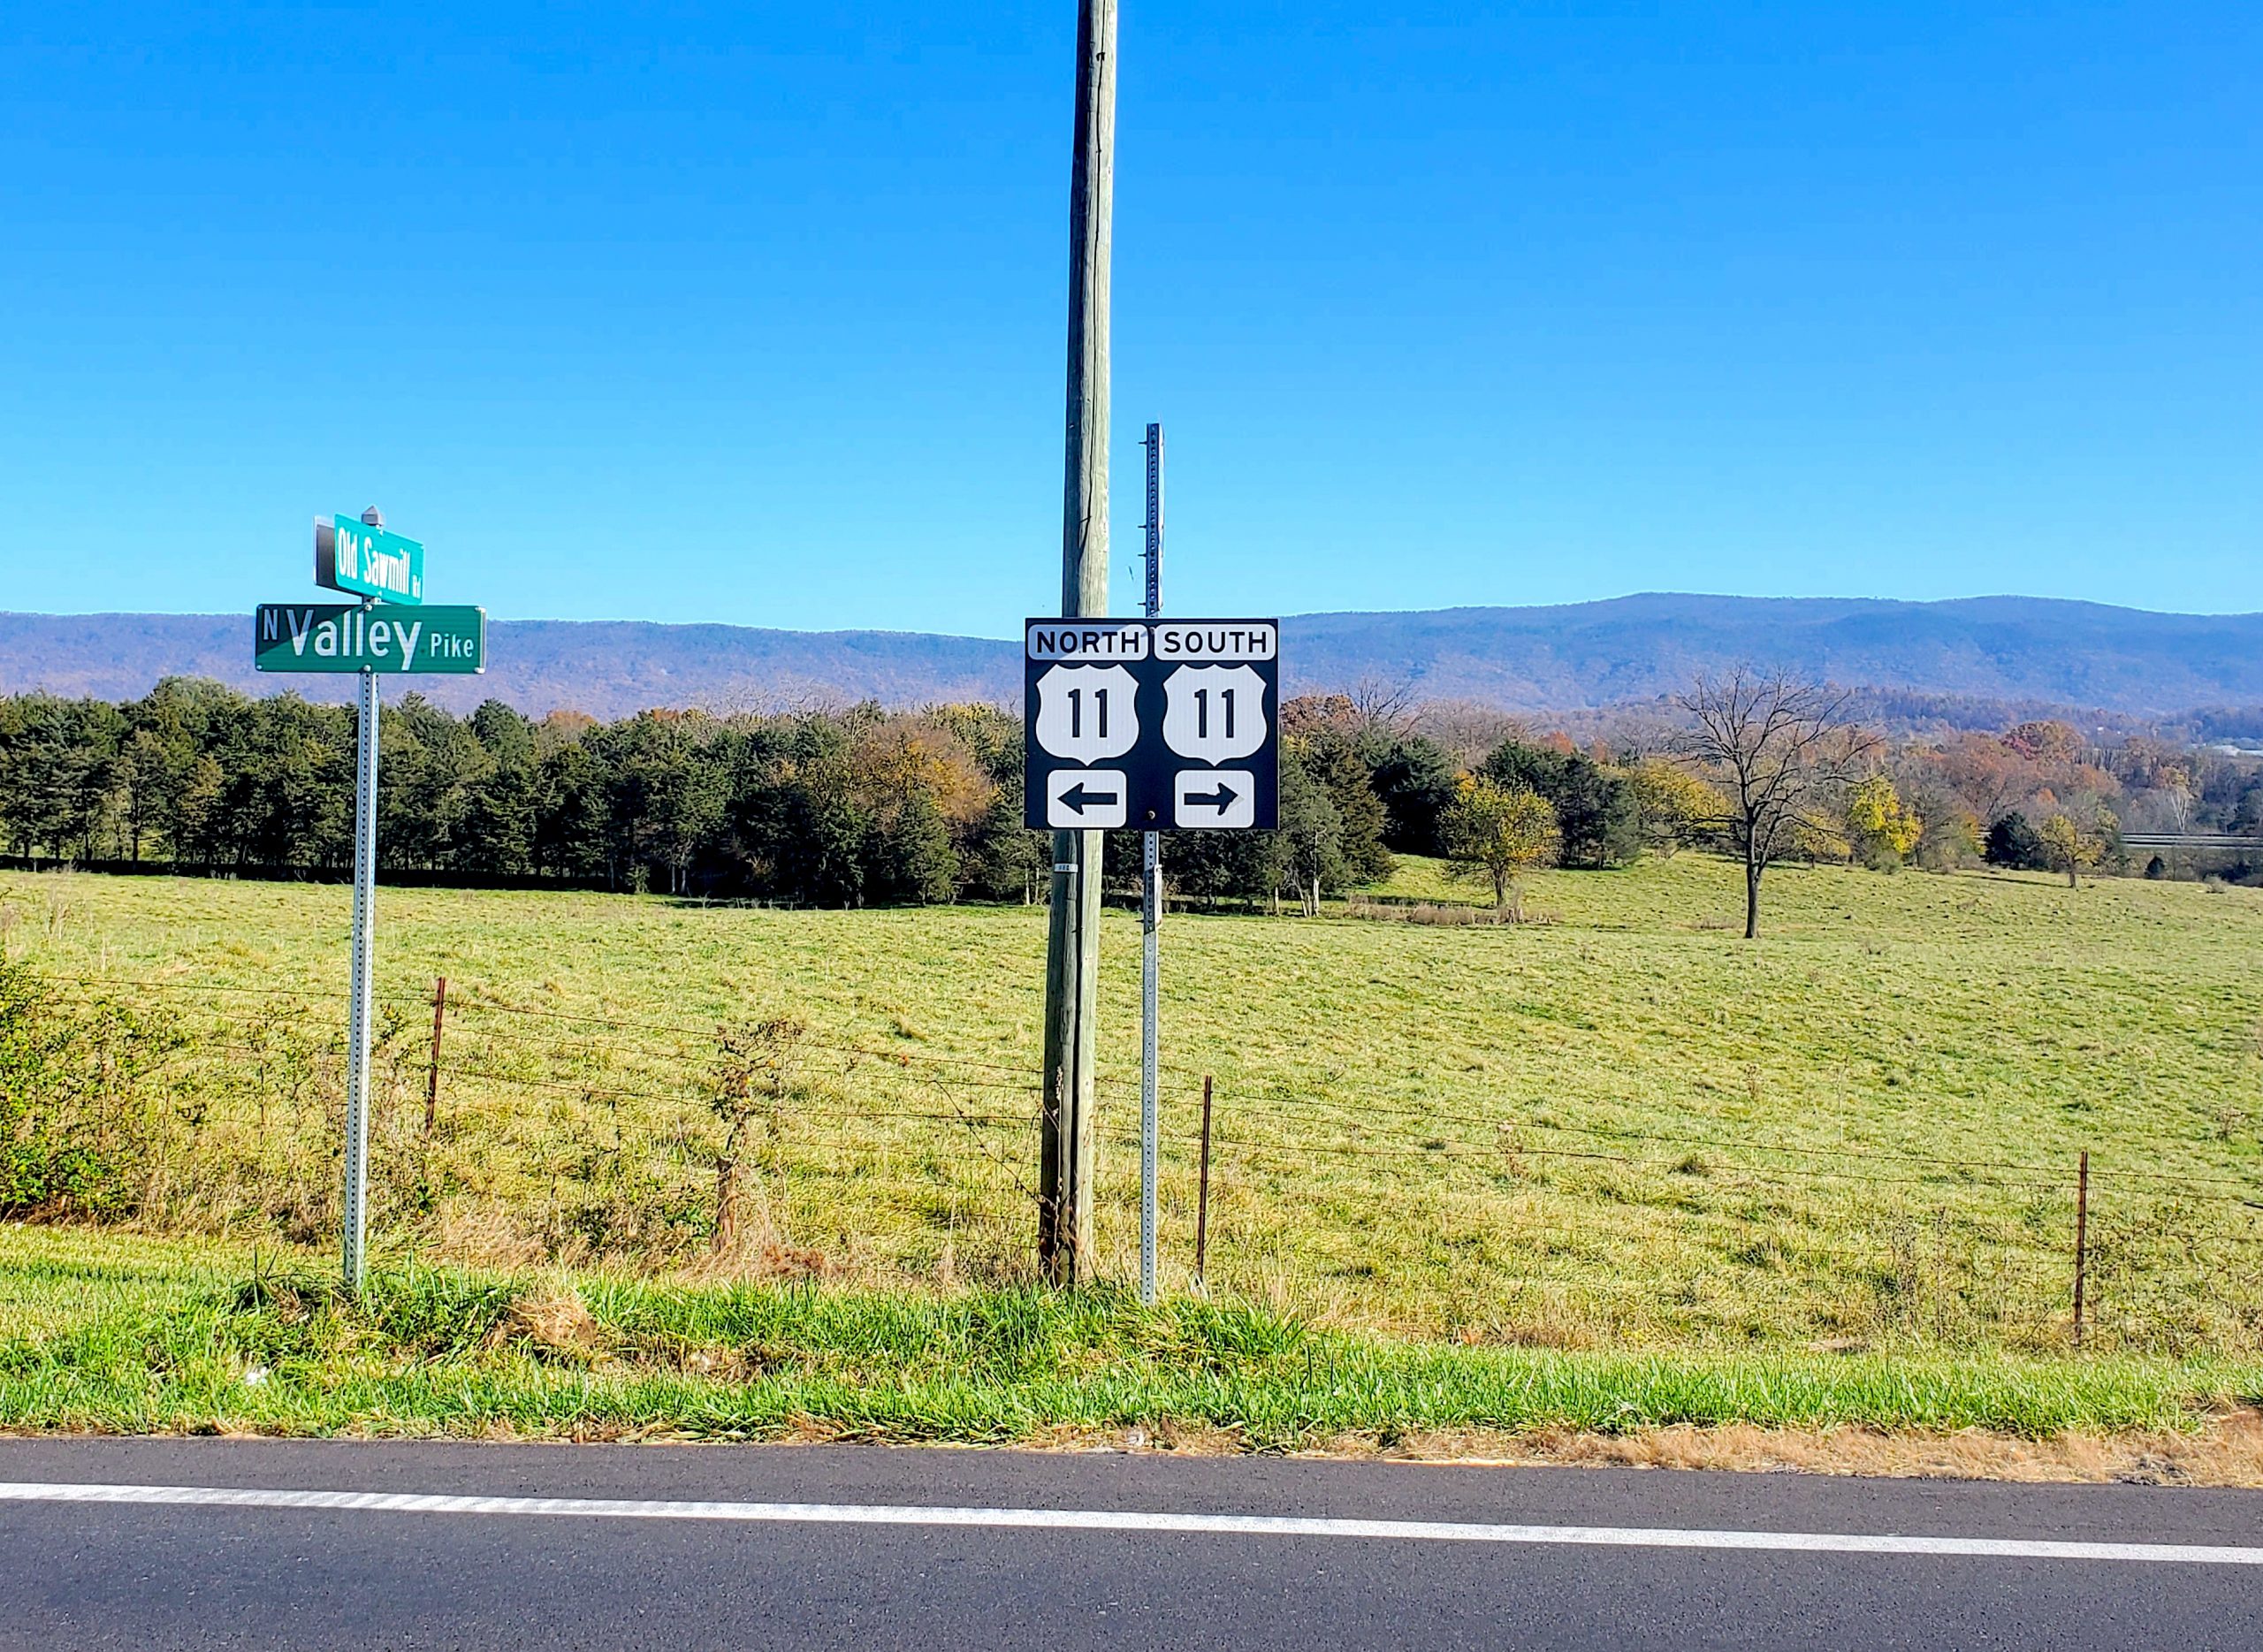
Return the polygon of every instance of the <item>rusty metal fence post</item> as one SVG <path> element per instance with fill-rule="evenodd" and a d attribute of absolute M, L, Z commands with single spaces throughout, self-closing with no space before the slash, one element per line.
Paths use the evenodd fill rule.
<path fill-rule="evenodd" d="M 1203 1083 L 1203 1100 L 1200 1142 L 1194 1282 L 1197 1290 L 1207 1290 L 1207 1249 L 1212 1144 L 1213 1077 L 1206 1074 Z"/>
<path fill-rule="evenodd" d="M 2078 1348 L 2084 1341 L 2087 1281 L 2087 1198 L 2089 1176 L 2089 1152 L 2084 1149 L 2079 1155 L 2076 1194 L 2075 1258 L 2073 1293 L 2073 1342 Z"/>
<path fill-rule="evenodd" d="M 433 1002 L 433 1019 L 424 1122 L 424 1133 L 428 1138 L 435 1131 L 439 1067 L 446 997 L 447 982 L 446 977 L 437 978 Z"/>

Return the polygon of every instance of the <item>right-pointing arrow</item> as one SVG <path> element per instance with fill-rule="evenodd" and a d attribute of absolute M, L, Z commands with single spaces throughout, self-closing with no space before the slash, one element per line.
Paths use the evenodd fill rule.
<path fill-rule="evenodd" d="M 1059 794 L 1060 801 L 1073 811 L 1081 814 L 1089 806 L 1112 806 L 1120 801 L 1120 794 L 1114 792 L 1094 792 L 1080 782 Z"/>
<path fill-rule="evenodd" d="M 1221 782 L 1215 791 L 1208 793 L 1189 791 L 1184 794 L 1184 803 L 1188 805 L 1201 805 L 1212 807 L 1222 813 L 1238 798 L 1238 794 Z"/>

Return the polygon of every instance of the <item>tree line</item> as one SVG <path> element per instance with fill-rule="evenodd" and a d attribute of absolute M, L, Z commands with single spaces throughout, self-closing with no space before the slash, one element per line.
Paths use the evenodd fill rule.
<path fill-rule="evenodd" d="M 1022 730 L 1018 719 L 988 705 L 947 705 L 900 713 L 873 704 L 770 715 L 654 710 L 607 724 L 567 711 L 533 720 L 493 699 L 460 718 L 412 693 L 381 713 L 378 856 L 385 871 L 578 885 L 823 906 L 1037 899 L 1050 864 L 1048 837 L 1023 827 Z M 255 699 L 206 680 L 179 678 L 119 704 L 36 693 L 0 698 L 0 841 L 11 855 L 86 863 L 136 862 L 198 871 L 334 872 L 350 863 L 354 712 L 286 694 Z M 1403 731 L 1352 733 L 1324 718 L 1308 719 L 1286 740 L 1278 832 L 1173 834 L 1172 887 L 1194 896 L 1307 900 L 1390 875 L 1393 844 L 1429 851 L 1457 771 L 1436 742 Z"/>
<path fill-rule="evenodd" d="M 1458 860 L 1506 907 L 1534 866 L 1604 870 L 1695 845 L 1743 857 L 1754 898 L 1766 865 L 1789 858 L 1945 867 L 1973 864 L 2119 871 L 2119 820 L 2132 813 L 2151 829 L 2246 831 L 2263 826 L 2263 779 L 2253 762 L 2142 739 L 2098 748 L 2064 722 L 1891 744 L 1845 720 L 1842 699 L 1813 685 L 1740 674 L 1693 687 L 1681 728 L 1633 742 L 1580 744 L 1496 715 L 1311 695 L 1284 704 L 1280 829 L 1272 832 L 1171 834 L 1167 879 L 1181 897 L 1283 902 L 1314 911 L 1324 896 L 1387 880 L 1400 853 Z M 730 716 L 658 709 L 607 724 L 567 711 L 533 720 L 496 700 L 459 717 L 412 694 L 382 713 L 378 841 L 386 871 L 476 881 L 518 879 L 821 906 L 1039 899 L 1047 878 L 1048 839 L 1023 828 L 1020 720 L 985 704 L 892 712 L 879 706 Z M 169 865 L 186 870 L 332 873 L 350 863 L 354 712 L 284 695 L 255 699 L 206 680 L 177 678 L 126 703 L 31 694 L 0 698 L 0 843 L 17 856 Z M 1110 834 L 1111 872 L 1132 883 L 1136 841 Z"/>

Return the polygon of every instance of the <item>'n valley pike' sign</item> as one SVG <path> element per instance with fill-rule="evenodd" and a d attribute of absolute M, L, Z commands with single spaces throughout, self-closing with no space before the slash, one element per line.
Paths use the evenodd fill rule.
<path fill-rule="evenodd" d="M 255 615 L 255 664 L 260 671 L 309 673 L 352 673 L 473 674 L 484 668 L 485 617 L 484 608 L 459 605 L 405 606 L 283 604 L 263 604 Z"/>

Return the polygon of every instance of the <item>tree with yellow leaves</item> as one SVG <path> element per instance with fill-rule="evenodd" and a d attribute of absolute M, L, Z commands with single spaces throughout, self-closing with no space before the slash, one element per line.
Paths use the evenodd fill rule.
<path fill-rule="evenodd" d="M 1923 836 L 1924 822 L 1902 800 L 1891 778 L 1879 773 L 1860 782 L 1849 795 L 1844 833 L 1855 856 L 1874 869 L 1889 870 L 1905 864 Z"/>
<path fill-rule="evenodd" d="M 1523 922 L 1520 878 L 1527 871 L 1551 863 L 1558 852 L 1561 836 L 1554 808 L 1535 792 L 1523 787 L 1505 788 L 1492 781 L 1464 773 L 1456 797 L 1441 818 L 1442 835 L 1452 858 L 1491 879 L 1497 910 L 1506 909 L 1512 922 Z"/>
<path fill-rule="evenodd" d="M 1664 757 L 1653 756 L 1640 760 L 1623 771 L 1636 799 L 1640 835 L 1645 847 L 1664 858 L 1705 838 L 1730 811 L 1727 800 L 1717 788 Z"/>
<path fill-rule="evenodd" d="M 2109 811 L 2098 810 L 2097 830 L 2085 829 L 2066 812 L 2054 812 L 2043 820 L 2036 834 L 2052 868 L 2066 872 L 2070 888 L 2079 887 L 2079 872 L 2097 867 L 2105 858 L 2108 847 L 2107 835 L 2116 825 Z"/>

